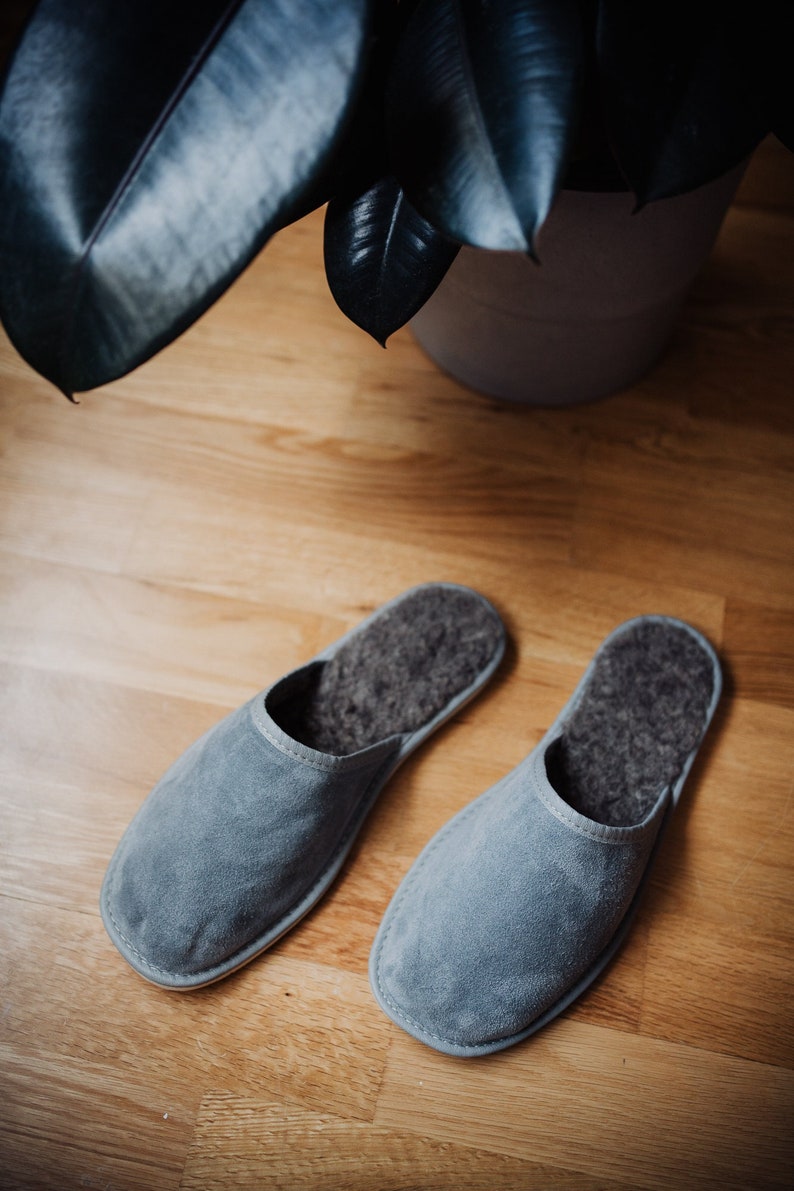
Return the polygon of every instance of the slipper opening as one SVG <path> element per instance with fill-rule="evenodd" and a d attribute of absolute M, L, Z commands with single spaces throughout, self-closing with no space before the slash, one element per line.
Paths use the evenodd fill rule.
<path fill-rule="evenodd" d="M 270 711 L 282 730 L 301 743 L 322 752 L 340 756 L 355 752 L 395 734 L 415 732 L 434 718 L 477 680 L 502 647 L 503 629 L 495 611 L 477 594 L 454 586 L 430 585 L 412 591 L 344 643 L 333 657 L 313 670 L 306 688 Z"/>
<path fill-rule="evenodd" d="M 714 661 L 695 635 L 678 623 L 651 619 L 637 621 L 608 641 L 598 654 L 583 694 L 546 759 L 548 776 L 557 793 L 579 813 L 602 824 L 627 827 L 643 821 L 664 789 L 676 781 L 691 753 L 698 746 L 706 724 L 715 682 Z"/>

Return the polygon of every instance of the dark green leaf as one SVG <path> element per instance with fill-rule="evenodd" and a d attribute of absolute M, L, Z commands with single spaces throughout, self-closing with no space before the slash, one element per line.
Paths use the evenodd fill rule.
<path fill-rule="evenodd" d="M 396 180 L 390 177 L 381 180 L 351 202 L 336 199 L 328 207 L 325 226 L 325 266 L 332 294 L 343 312 L 384 346 L 387 338 L 415 314 L 435 290 L 457 254 L 459 246 L 436 231 L 408 202 Z"/>
<path fill-rule="evenodd" d="M 760 12 L 743 10 L 740 19 L 731 6 L 709 0 L 696 3 L 668 0 L 634 4 L 621 0 L 601 0 L 598 34 L 598 54 L 608 134 L 619 165 L 641 203 L 686 192 L 723 174 L 750 153 L 769 128 L 769 115 L 758 101 L 757 78 L 757 38 L 763 23 Z"/>
<path fill-rule="evenodd" d="M 219 296 L 271 235 L 301 211 L 347 119 L 366 58 L 370 9 L 375 0 L 113 0 L 42 0 L 11 64 L 0 102 L 0 314 L 16 347 L 35 367 L 67 393 L 96 386 L 129 371 L 177 336 Z"/>
<path fill-rule="evenodd" d="M 495 4 L 477 0 L 422 0 L 407 28 L 395 60 L 387 110 L 394 170 L 412 203 L 439 230 L 459 241 L 487 248 L 531 250 L 534 237 L 547 214 L 558 190 L 578 118 L 578 99 L 583 55 L 581 15 L 575 0 L 503 0 Z"/>

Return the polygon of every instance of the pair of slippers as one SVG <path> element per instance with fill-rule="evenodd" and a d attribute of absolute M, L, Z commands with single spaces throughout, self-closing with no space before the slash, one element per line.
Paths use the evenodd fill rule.
<path fill-rule="evenodd" d="M 565 708 L 542 740 L 514 770 L 455 816 L 424 849 L 397 890 L 378 931 L 369 963 L 373 993 L 386 1014 L 409 1033 L 440 1052 L 465 1057 L 495 1052 L 524 1039 L 564 1010 L 600 973 L 624 939 L 667 822 L 716 707 L 721 685 L 719 662 L 710 644 L 690 626 L 665 616 L 642 616 L 618 627 L 602 644 Z M 271 946 L 315 905 L 334 880 L 380 790 L 402 762 L 439 726 L 479 692 L 500 664 L 506 633 L 493 605 L 471 589 L 440 582 L 420 586 L 391 601 L 334 644 L 229 715 L 189 748 L 157 784 L 124 834 L 102 885 L 101 912 L 110 937 L 132 967 L 155 985 L 192 990 L 223 978 Z"/>

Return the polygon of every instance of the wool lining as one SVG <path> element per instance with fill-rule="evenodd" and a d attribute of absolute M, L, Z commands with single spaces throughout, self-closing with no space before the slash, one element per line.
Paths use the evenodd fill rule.
<path fill-rule="evenodd" d="M 619 826 L 637 824 L 646 817 L 664 788 L 673 784 L 702 735 L 713 691 L 713 663 L 695 637 L 683 628 L 665 621 L 642 621 L 611 641 L 597 658 L 586 691 L 564 726 L 562 738 L 548 755 L 547 770 L 550 781 L 560 795 L 580 813 L 600 823 Z"/>
<path fill-rule="evenodd" d="M 280 727 L 302 744 L 332 755 L 347 755 L 398 733 L 414 732 L 440 712 L 454 697 L 468 688 L 495 654 L 503 633 L 496 615 L 485 602 L 469 592 L 454 587 L 427 586 L 404 598 L 341 646 L 334 656 L 317 668 L 307 688 L 271 711 Z"/>

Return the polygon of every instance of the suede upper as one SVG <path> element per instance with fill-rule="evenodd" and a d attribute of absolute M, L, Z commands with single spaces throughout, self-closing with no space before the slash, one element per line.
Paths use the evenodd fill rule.
<path fill-rule="evenodd" d="M 232 713 L 195 743 L 165 774 L 127 830 L 106 879 L 102 903 L 111 928 L 138 969 L 157 982 L 176 984 L 199 973 L 208 979 L 232 956 L 243 960 L 249 946 L 259 951 L 263 938 L 279 936 L 283 923 L 331 864 L 374 780 L 400 749 L 398 737 L 347 758 L 330 757 L 289 741 L 269 719 L 262 696 Z"/>
<path fill-rule="evenodd" d="M 602 825 L 584 818 L 559 798 L 546 777 L 545 751 L 539 751 L 453 819 L 418 859 L 390 908 L 374 951 L 371 972 L 378 998 L 396 1020 L 425 1041 L 451 1053 L 494 1049 L 491 1045 L 516 1035 L 541 1016 L 600 954 L 616 931 L 640 883 L 669 799 L 661 797 L 645 824 L 624 828 Z"/>
<path fill-rule="evenodd" d="M 270 946 L 317 902 L 337 874 L 358 831 L 389 775 L 425 738 L 481 689 L 498 667 L 506 641 L 499 615 L 482 596 L 457 584 L 424 584 L 389 602 L 306 665 L 292 672 L 216 725 L 182 755 L 157 784 L 126 831 L 108 867 L 99 901 L 109 936 L 134 969 L 153 982 L 171 988 L 196 988 L 225 976 Z"/>
<path fill-rule="evenodd" d="M 371 951 L 370 978 L 375 996 L 387 1014 L 408 1032 L 441 1052 L 469 1057 L 504 1049 L 540 1028 L 570 1004 L 605 966 L 626 934 L 659 839 L 716 707 L 721 685 L 719 664 L 713 649 L 697 631 L 672 618 L 648 615 L 619 626 L 601 646 L 562 713 L 533 751 L 508 775 L 455 816 L 426 847 L 404 879 L 385 914 Z M 619 810 L 628 818 L 614 822 Z"/>

